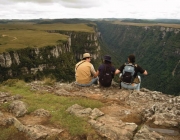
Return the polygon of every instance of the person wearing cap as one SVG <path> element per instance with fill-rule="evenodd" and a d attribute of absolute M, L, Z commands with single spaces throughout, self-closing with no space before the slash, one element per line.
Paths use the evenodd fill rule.
<path fill-rule="evenodd" d="M 113 65 L 112 67 L 111 56 L 107 55 L 105 55 L 103 59 L 103 62 L 99 67 L 97 71 L 97 74 L 99 78 L 99 85 L 105 87 L 110 87 L 111 85 L 112 79 L 114 78 L 115 72 L 115 68 Z"/>
<path fill-rule="evenodd" d="M 131 54 L 128 56 L 128 61 L 127 65 L 128 64 L 134 65 L 134 73 L 133 77 L 134 77 L 134 82 L 132 84 L 128 84 L 121 81 L 120 82 L 120 87 L 122 87 L 126 89 L 134 89 L 138 91 L 140 90 L 141 77 L 137 74 L 140 73 L 144 75 L 147 75 L 148 74 L 146 70 L 145 70 L 141 67 L 139 65 L 135 64 L 135 55 Z M 120 77 L 121 77 L 123 70 L 126 65 L 126 63 L 121 66 L 120 67 L 120 68 L 115 71 L 115 74 L 121 73 L 120 74 L 119 78 Z M 137 82 L 135 82 L 136 79 Z"/>
<path fill-rule="evenodd" d="M 90 86 L 95 83 L 97 82 L 98 78 L 95 70 L 93 65 L 90 63 L 91 59 L 91 57 L 89 53 L 84 53 L 83 55 L 83 59 L 75 65 L 75 74 L 76 82 L 75 82 L 77 85 L 85 87 L 86 86 Z"/>

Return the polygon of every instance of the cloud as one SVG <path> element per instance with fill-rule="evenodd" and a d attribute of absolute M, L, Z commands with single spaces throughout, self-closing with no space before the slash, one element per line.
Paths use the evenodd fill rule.
<path fill-rule="evenodd" d="M 0 7 L 0 18 L 5 19 L 24 19 L 51 18 L 49 19 L 56 18 L 147 18 L 145 19 L 152 18 L 150 19 L 157 18 L 173 18 L 180 19 L 180 5 L 179 0 L 1 0 Z"/>
<path fill-rule="evenodd" d="M 47 4 L 45 3 L 56 3 L 61 5 L 65 7 L 72 8 L 88 8 L 100 6 L 101 2 L 104 2 L 101 0 L 8 0 L 6 1 L 17 3 L 41 3 L 41 4 L 43 3 Z"/>
<path fill-rule="evenodd" d="M 25 2 L 38 3 L 46 3 L 57 2 L 59 0 L 8 0 L 6 1 L 15 2 Z"/>
<path fill-rule="evenodd" d="M 66 7 L 71 8 L 87 8 L 96 7 L 101 5 L 101 1 L 99 0 L 60 0 L 60 4 L 61 4 Z"/>

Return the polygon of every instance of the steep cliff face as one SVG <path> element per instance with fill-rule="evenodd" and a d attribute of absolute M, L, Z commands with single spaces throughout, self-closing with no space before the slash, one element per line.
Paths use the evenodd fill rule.
<path fill-rule="evenodd" d="M 47 32 L 54 33 L 59 33 L 67 35 L 71 38 L 70 39 L 69 41 L 70 41 L 72 45 L 71 44 L 72 51 L 75 56 L 76 59 L 82 59 L 82 56 L 84 52 L 89 52 L 91 53 L 93 58 L 95 59 L 99 56 L 100 46 L 98 39 L 100 36 L 99 32 L 90 33 L 82 32 L 71 32 L 67 31 L 51 30 L 53 31 L 49 31 Z"/>
<path fill-rule="evenodd" d="M 51 75 L 55 77 L 60 80 L 61 79 L 70 81 L 74 79 L 74 66 L 77 60 L 81 59 L 84 52 L 90 52 L 94 58 L 95 60 L 98 57 L 100 48 L 98 41 L 98 34 L 96 33 L 73 32 L 58 31 L 54 30 L 52 31 L 47 31 L 50 33 L 59 33 L 68 35 L 69 37 L 67 41 L 57 43 L 57 45 L 53 46 L 47 46 L 40 48 L 27 48 L 21 49 L 14 51 L 5 52 L 1 54 L 0 55 L 0 77 L 1 81 L 5 80 L 9 78 L 21 78 L 26 80 L 27 81 L 34 79 L 41 78 L 44 76 Z"/>
<path fill-rule="evenodd" d="M 60 45 L 49 47 L 49 49 L 45 47 L 46 48 L 29 48 L 21 50 L 13 51 L 9 52 L 5 52 L 1 54 L 0 55 L 0 63 L 1 67 L 10 68 L 13 64 L 16 65 L 20 65 L 21 61 L 20 59 L 23 55 L 25 52 L 26 54 L 28 50 L 28 55 L 32 57 L 35 57 L 41 60 L 44 60 L 48 58 L 49 60 L 52 56 L 53 57 L 57 58 L 63 53 L 71 52 L 71 47 L 68 41 L 66 44 Z M 46 56 L 44 56 L 43 51 L 45 51 L 48 50 L 49 52 L 50 53 Z"/>
<path fill-rule="evenodd" d="M 111 55 L 115 58 L 117 67 L 118 67 L 124 63 L 127 62 L 127 58 L 129 54 L 135 54 L 136 58 L 136 62 L 141 66 L 148 71 L 149 75 L 146 77 L 142 76 L 142 86 L 148 88 L 152 90 L 156 90 L 161 91 L 165 93 L 175 94 L 176 95 L 180 94 L 180 81 L 177 79 L 180 79 L 180 66 L 179 62 L 180 58 L 180 29 L 167 27 L 153 26 L 138 26 L 118 25 L 107 23 L 99 22 L 97 24 L 103 40 L 104 41 L 109 52 L 111 51 Z"/>

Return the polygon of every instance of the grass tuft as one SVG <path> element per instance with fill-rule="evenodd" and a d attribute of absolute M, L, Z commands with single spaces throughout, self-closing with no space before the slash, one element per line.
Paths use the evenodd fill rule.
<path fill-rule="evenodd" d="M 0 128 L 0 140 L 6 140 L 10 139 L 10 137 L 14 135 L 15 136 L 18 132 L 18 130 L 13 126 L 9 126 L 11 127 L 4 128 Z M 16 138 L 16 140 L 17 140 L 17 139 Z"/>
<path fill-rule="evenodd" d="M 50 86 L 55 84 L 56 80 L 53 76 L 49 76 L 51 77 L 44 77 L 43 80 L 44 85 L 49 85 Z"/>
<path fill-rule="evenodd" d="M 39 91 L 34 91 L 30 90 L 30 87 L 24 82 L 20 80 L 14 79 L 9 79 L 1 84 L 0 87 L 0 91 L 5 91 L 10 93 L 13 95 L 19 94 L 19 95 L 23 96 L 22 101 L 28 104 L 28 114 L 29 114 L 38 109 L 42 108 L 49 111 L 51 115 L 50 122 L 50 123 L 55 125 L 59 125 L 66 130 L 73 136 L 92 134 L 94 135 L 95 133 L 93 129 L 91 127 L 87 122 L 87 118 L 80 118 L 68 113 L 66 110 L 67 110 L 67 108 L 75 104 L 78 104 L 86 108 L 93 108 L 91 109 L 102 107 L 103 105 L 104 104 L 99 101 L 85 98 L 81 97 L 70 97 L 58 96 L 52 93 L 48 93 L 44 92 L 39 93 Z M 48 79 L 47 81 L 51 81 L 52 79 Z M 6 107 L 8 106 L 3 106 Z"/>
<path fill-rule="evenodd" d="M 1 84 L 4 85 L 5 87 L 5 85 L 10 87 L 14 87 L 12 86 L 17 87 L 21 87 L 27 84 L 22 80 L 16 79 L 9 79 L 5 81 Z"/>

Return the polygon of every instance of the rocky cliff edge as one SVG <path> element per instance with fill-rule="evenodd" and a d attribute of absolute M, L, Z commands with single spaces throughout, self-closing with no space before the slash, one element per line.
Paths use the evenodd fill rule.
<path fill-rule="evenodd" d="M 114 83 L 110 88 L 105 88 L 94 85 L 90 87 L 79 87 L 72 83 L 57 83 L 52 86 L 48 86 L 42 85 L 42 82 L 36 81 L 28 84 L 31 86 L 31 90 L 44 90 L 50 93 L 54 93 L 55 96 L 62 96 L 83 97 L 98 100 L 106 104 L 103 108 L 86 108 L 77 104 L 75 104 L 67 109 L 66 111 L 79 117 L 88 117 L 88 122 L 92 127 L 101 137 L 96 139 L 109 140 L 176 140 L 180 140 L 180 96 L 166 95 L 160 92 L 155 91 L 151 91 L 147 89 L 143 88 L 139 91 L 128 90 L 119 88 L 118 84 Z M 41 121 L 45 121 L 50 115 L 49 111 L 41 108 L 32 113 L 34 115 L 27 114 L 27 108 L 26 103 L 22 102 L 21 97 L 17 95 L 13 96 L 12 97 L 10 93 L 0 92 L 0 105 L 11 101 L 11 104 L 9 106 L 9 112 L 5 112 L 0 109 L 0 126 L 14 125 L 19 131 L 24 133 L 27 137 L 27 139 L 31 139 L 35 140 L 40 139 L 46 139 L 53 135 L 59 135 L 65 131 L 65 130 L 40 124 Z M 92 136 L 87 136 L 83 139 L 93 140 Z M 81 140 L 83 138 L 73 138 L 69 138 L 70 139 L 77 139 Z M 60 135 L 62 136 L 58 139 L 63 139 L 64 135 Z"/>

